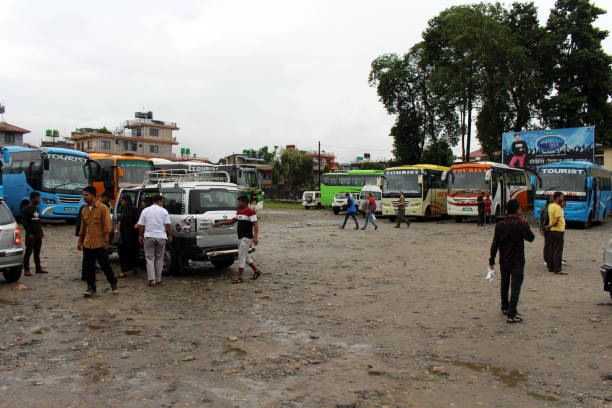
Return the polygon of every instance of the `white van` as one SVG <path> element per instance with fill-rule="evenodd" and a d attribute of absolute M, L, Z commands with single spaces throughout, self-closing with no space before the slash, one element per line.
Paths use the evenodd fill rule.
<path fill-rule="evenodd" d="M 321 208 L 322 204 L 321 203 L 321 195 L 320 191 L 305 191 L 303 194 L 302 201 L 302 205 L 303 205 L 305 209 L 314 208 Z"/>
<path fill-rule="evenodd" d="M 362 189 L 359 196 L 358 209 L 361 213 L 365 214 L 366 206 L 368 202 L 367 193 L 369 192 L 372 196 L 376 203 L 375 215 L 382 215 L 382 207 L 381 203 L 382 199 L 382 192 L 381 188 L 375 185 L 365 185 Z"/>

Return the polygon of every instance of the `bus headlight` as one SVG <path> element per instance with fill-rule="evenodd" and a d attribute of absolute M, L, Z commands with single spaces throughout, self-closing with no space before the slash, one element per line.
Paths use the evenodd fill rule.
<path fill-rule="evenodd" d="M 44 204 L 48 204 L 46 205 L 52 204 L 56 204 L 56 200 L 51 198 L 42 198 L 43 205 Z"/>

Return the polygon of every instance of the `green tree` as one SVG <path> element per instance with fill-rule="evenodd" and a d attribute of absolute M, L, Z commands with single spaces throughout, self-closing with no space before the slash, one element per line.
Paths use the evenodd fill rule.
<path fill-rule="evenodd" d="M 388 167 L 386 163 L 376 162 L 366 161 L 361 164 L 360 169 L 363 170 L 383 170 Z"/>
<path fill-rule="evenodd" d="M 106 134 L 112 134 L 112 132 L 108 130 L 104 125 L 102 128 L 97 129 L 97 133 Z"/>
<path fill-rule="evenodd" d="M 291 191 L 298 186 L 311 187 L 313 183 L 313 161 L 311 157 L 307 156 L 302 152 L 295 150 L 286 150 L 274 161 L 273 168 L 273 173 L 276 185 L 280 179 L 285 183 L 289 190 Z"/>
<path fill-rule="evenodd" d="M 542 115 L 544 123 L 550 127 L 557 128 L 593 125 L 597 127 L 596 134 L 599 142 L 612 143 L 612 108 L 610 102 L 612 87 L 611 57 L 602 50 L 602 42 L 608 35 L 608 31 L 602 30 L 594 26 L 593 22 L 606 11 L 586 0 L 557 0 L 547 22 L 549 49 L 551 53 L 551 62 L 548 73 L 556 91 L 544 102 Z"/>
<path fill-rule="evenodd" d="M 443 166 L 451 166 L 454 162 L 456 158 L 449 144 L 445 141 L 438 141 L 438 142 L 428 145 L 423 151 L 421 158 L 421 163 L 433 164 Z"/>
<path fill-rule="evenodd" d="M 250 154 L 254 157 L 264 159 L 264 163 L 269 164 L 273 164 L 276 153 L 276 148 L 274 151 L 270 152 L 268 146 L 264 146 L 258 149 L 252 149 L 250 150 Z"/>

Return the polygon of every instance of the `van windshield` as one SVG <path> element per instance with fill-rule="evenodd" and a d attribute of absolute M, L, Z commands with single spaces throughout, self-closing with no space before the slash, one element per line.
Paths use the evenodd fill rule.
<path fill-rule="evenodd" d="M 237 202 L 238 192 L 219 189 L 212 189 L 208 190 L 191 190 L 189 196 L 189 202 L 190 206 L 189 211 L 192 214 L 203 214 L 208 211 L 233 211 L 237 210 Z"/>

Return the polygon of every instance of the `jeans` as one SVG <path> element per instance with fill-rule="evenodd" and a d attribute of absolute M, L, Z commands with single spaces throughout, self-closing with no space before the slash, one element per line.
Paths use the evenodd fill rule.
<path fill-rule="evenodd" d="M 564 232 L 556 231 L 550 231 L 549 242 L 549 256 L 548 267 L 551 272 L 561 272 L 562 268 L 562 260 L 564 241 Z"/>
<path fill-rule="evenodd" d="M 146 237 L 144 239 L 144 247 L 148 280 L 151 281 L 161 282 L 164 259 L 165 248 L 167 239 Z"/>
<path fill-rule="evenodd" d="M 117 280 L 114 274 L 108 258 L 108 251 L 102 248 L 87 248 L 83 247 L 84 256 L 86 268 L 86 275 L 88 290 L 95 293 L 96 291 L 96 284 L 95 269 L 96 261 L 99 263 L 106 276 L 107 280 L 110 284 L 111 288 L 115 289 L 117 284 Z"/>
<path fill-rule="evenodd" d="M 350 216 L 351 217 L 352 217 L 355 223 L 357 229 L 359 226 L 356 216 L 354 212 L 350 213 L 347 212 L 342 227 L 343 228 L 345 227 Z"/>
<path fill-rule="evenodd" d="M 514 318 L 517 313 L 517 306 L 524 277 L 524 265 L 523 266 L 511 268 L 500 266 L 501 274 L 501 308 L 508 311 L 508 318 Z M 508 293 L 510 289 L 510 300 L 508 300 Z"/>
<path fill-rule="evenodd" d="M 34 256 L 34 260 L 36 271 L 39 272 L 41 271 L 40 253 L 43 239 L 41 233 L 36 235 L 32 235 L 32 239 L 30 239 L 30 235 L 26 236 L 26 245 L 23 262 L 23 267 L 26 272 L 30 271 L 30 258 L 33 252 Z"/>
<path fill-rule="evenodd" d="M 367 228 L 368 222 L 371 222 L 375 227 L 375 229 L 378 229 L 378 227 L 373 217 L 373 213 L 370 211 L 369 210 L 366 214 L 366 218 L 364 227 L 361 229 L 366 230 Z"/>

